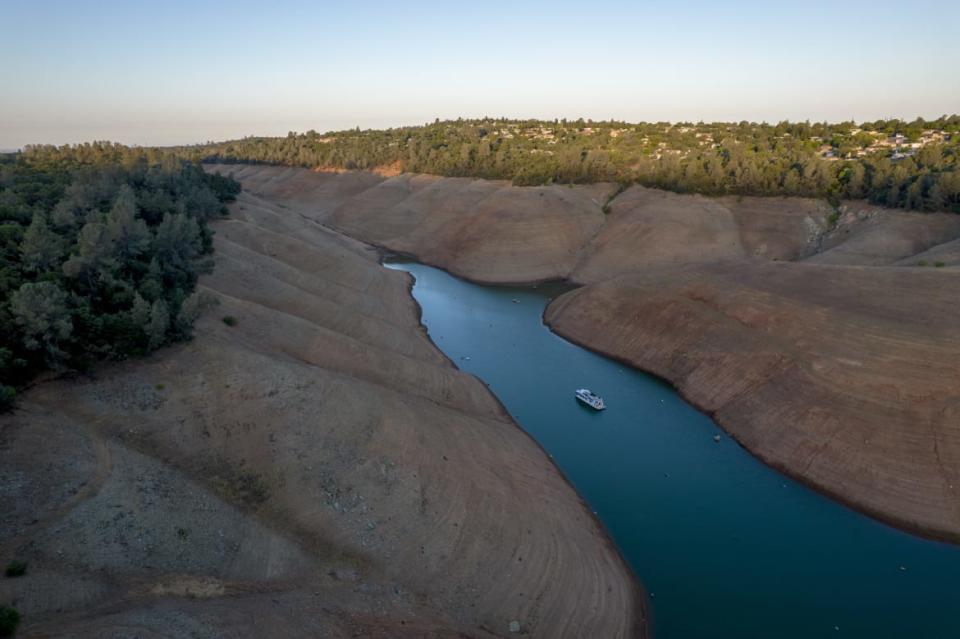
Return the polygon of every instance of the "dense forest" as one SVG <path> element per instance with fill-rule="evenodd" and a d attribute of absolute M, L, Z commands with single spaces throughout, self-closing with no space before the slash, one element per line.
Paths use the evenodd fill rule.
<path fill-rule="evenodd" d="M 868 199 L 873 203 L 918 210 L 960 212 L 960 115 L 929 121 L 884 120 L 859 124 L 795 123 L 643 123 L 488 119 L 447 121 L 422 126 L 380 130 L 292 133 L 280 138 L 255 137 L 179 149 L 188 156 L 207 161 L 264 163 L 343 169 L 370 169 L 389 166 L 406 171 L 509 180 L 518 185 L 607 181 L 641 184 L 676 191 L 708 194 L 789 195 L 828 198 L 835 203 L 843 199 Z"/>
<path fill-rule="evenodd" d="M 42 370 L 82 370 L 98 359 L 120 359 L 147 353 L 167 343 L 188 338 L 200 302 L 194 292 L 197 276 L 209 268 L 212 236 L 207 220 L 227 213 L 225 203 L 237 195 L 240 185 L 231 179 L 205 173 L 198 164 L 158 150 L 135 149 L 107 143 L 60 147 L 29 147 L 22 153 L 0 156 L 0 326 L 0 409 L 11 406 L 17 389 Z"/>

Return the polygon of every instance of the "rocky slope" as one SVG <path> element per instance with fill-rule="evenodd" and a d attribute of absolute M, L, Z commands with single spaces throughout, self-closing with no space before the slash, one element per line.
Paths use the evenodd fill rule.
<path fill-rule="evenodd" d="M 859 202 L 846 203 L 838 217 L 822 202 L 796 199 L 706 198 L 633 187 L 618 195 L 606 185 L 517 189 L 501 183 L 404 175 L 388 180 L 358 173 L 342 177 L 274 167 L 226 167 L 263 195 L 317 221 L 476 280 L 505 283 L 564 277 L 587 285 L 552 304 L 546 318 L 559 334 L 669 379 L 692 401 L 710 413 L 746 447 L 776 467 L 872 515 L 922 534 L 960 541 L 960 502 L 956 472 L 960 465 L 960 364 L 955 305 L 959 296 L 957 270 L 960 216 L 884 210 Z"/>
<path fill-rule="evenodd" d="M 0 600 L 13 601 L 24 616 L 23 637 L 508 637 L 514 620 L 526 637 L 630 637 L 646 635 L 643 602 L 638 585 L 599 525 L 540 448 L 521 431 L 479 381 L 460 372 L 432 345 L 421 327 L 408 275 L 380 267 L 377 252 L 297 213 L 307 206 L 318 219 L 338 215 L 337 205 L 382 184 L 377 176 L 257 171 L 228 219 L 215 225 L 216 270 L 200 282 L 213 302 L 198 323 L 194 341 L 166 349 L 148 359 L 103 367 L 91 378 L 41 383 L 24 395 L 20 411 L 0 418 L 0 557 L 30 562 L 26 577 L 0 580 Z M 271 190 L 271 202 L 254 193 Z"/>

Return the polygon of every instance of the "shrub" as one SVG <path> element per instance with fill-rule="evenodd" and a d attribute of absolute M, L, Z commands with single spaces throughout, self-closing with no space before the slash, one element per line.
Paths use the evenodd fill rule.
<path fill-rule="evenodd" d="M 8 577 L 17 577 L 22 576 L 26 573 L 27 567 L 27 563 L 19 560 L 13 560 L 6 566 L 5 575 Z"/>
<path fill-rule="evenodd" d="M 938 261 L 933 265 L 937 268 L 941 268 L 945 266 L 945 262 L 942 261 Z"/>
<path fill-rule="evenodd" d="M 235 317 L 227 315 L 222 318 L 223 323 L 228 326 L 232 327 L 237 325 L 238 321 Z"/>
<path fill-rule="evenodd" d="M 928 262 L 925 260 L 920 260 L 919 262 L 918 260 L 917 266 L 924 267 L 928 266 Z"/>
<path fill-rule="evenodd" d="M 0 413 L 2 413 L 10 410 L 14 407 L 16 398 L 16 391 L 13 387 L 0 384 Z"/>
<path fill-rule="evenodd" d="M 0 606 L 0 637 L 13 637 L 15 634 L 20 622 L 20 614 L 15 608 L 4 606 Z"/>

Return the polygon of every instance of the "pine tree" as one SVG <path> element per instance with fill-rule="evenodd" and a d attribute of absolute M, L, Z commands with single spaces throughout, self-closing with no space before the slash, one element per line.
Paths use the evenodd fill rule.
<path fill-rule="evenodd" d="M 44 213 L 40 212 L 34 214 L 32 222 L 25 232 L 20 247 L 21 263 L 26 271 L 39 274 L 50 271 L 58 267 L 63 255 L 63 242 L 61 237 L 50 228 Z"/>
<path fill-rule="evenodd" d="M 23 344 L 29 351 L 40 351 L 46 363 L 50 368 L 61 369 L 65 363 L 66 355 L 61 346 L 70 338 L 73 328 L 67 293 L 54 282 L 45 282 L 26 283 L 10 297 L 10 310 L 15 322 L 19 327 L 24 337 Z"/>
<path fill-rule="evenodd" d="M 136 195 L 131 187 L 125 184 L 120 189 L 106 220 L 106 232 L 107 238 L 112 244 L 112 255 L 121 262 L 126 262 L 139 257 L 149 248 L 151 237 L 145 222 L 138 218 Z"/>
<path fill-rule="evenodd" d="M 153 351 L 164 344 L 167 339 L 167 333 L 170 323 L 169 312 L 166 302 L 160 299 L 154 302 L 151 309 L 150 320 L 146 327 L 146 333 L 148 340 L 148 348 Z"/>

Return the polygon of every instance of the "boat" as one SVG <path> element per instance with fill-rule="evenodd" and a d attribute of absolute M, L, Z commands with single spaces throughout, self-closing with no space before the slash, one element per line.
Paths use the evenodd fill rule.
<path fill-rule="evenodd" d="M 605 405 L 604 400 L 599 396 L 587 389 L 579 389 L 575 391 L 575 398 L 596 410 L 605 410 Z"/>

